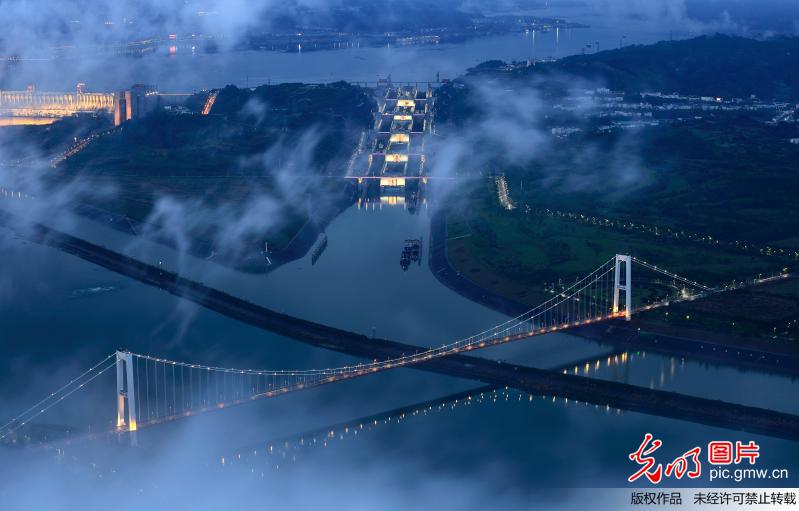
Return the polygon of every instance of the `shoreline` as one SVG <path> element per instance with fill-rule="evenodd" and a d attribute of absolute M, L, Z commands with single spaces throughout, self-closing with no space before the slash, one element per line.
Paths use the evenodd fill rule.
<path fill-rule="evenodd" d="M 282 248 L 267 254 L 272 263 L 261 270 L 255 270 L 252 266 L 256 259 L 265 257 L 263 251 L 235 260 L 221 256 L 217 258 L 212 244 L 202 239 L 193 239 L 187 253 L 196 258 L 207 260 L 243 273 L 266 274 L 277 269 L 283 265 L 305 257 L 313 247 L 318 237 L 335 218 L 352 206 L 354 199 L 349 186 L 345 185 L 340 192 L 322 201 L 309 215 L 306 221 L 294 234 L 290 241 Z M 172 249 L 176 249 L 175 243 L 165 237 L 142 234 L 148 225 L 144 222 L 88 204 L 79 203 L 72 207 L 73 212 L 80 216 L 131 236 L 144 238 Z"/>
<path fill-rule="evenodd" d="M 669 335 L 640 328 L 620 319 L 604 324 L 597 324 L 574 328 L 569 333 L 600 344 L 617 348 L 649 351 L 669 356 L 691 358 L 707 363 L 733 365 L 742 370 L 755 370 L 787 375 L 793 378 L 799 377 L 799 356 L 788 352 L 762 349 L 762 341 L 737 337 L 735 343 L 725 343 L 722 335 L 708 335 L 702 340 L 689 335 Z M 428 262 L 431 273 L 444 286 L 466 298 L 498 312 L 514 317 L 528 311 L 531 307 L 479 286 L 467 278 L 450 263 L 447 252 L 447 210 L 441 207 L 431 217 L 430 234 L 431 238 Z"/>
<path fill-rule="evenodd" d="M 451 265 L 447 252 L 447 241 L 448 237 L 446 217 L 446 210 L 440 208 L 432 214 L 430 224 L 430 249 L 428 259 L 429 270 L 439 282 L 454 292 L 466 298 L 503 314 L 514 317 L 528 311 L 531 307 L 520 302 L 507 298 L 487 289 L 483 288 L 465 277 Z"/>

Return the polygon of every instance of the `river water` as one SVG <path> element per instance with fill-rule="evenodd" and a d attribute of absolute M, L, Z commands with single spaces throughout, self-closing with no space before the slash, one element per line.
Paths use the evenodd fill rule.
<path fill-rule="evenodd" d="M 664 440 L 662 462 L 713 439 L 756 440 L 761 444 L 761 467 L 794 468 L 799 451 L 796 443 L 560 400 L 504 392 L 385 422 L 353 433 L 359 417 L 473 388 L 474 382 L 402 369 L 310 390 L 164 426 L 160 434 L 141 432 L 142 452 L 115 456 L 116 449 L 92 448 L 71 458 L 72 448 L 44 487 L 37 478 L 19 476 L 0 482 L 0 494 L 9 491 L 43 505 L 56 496 L 77 504 L 85 491 L 112 492 L 133 481 L 139 493 L 164 505 L 190 504 L 202 508 L 234 503 L 291 503 L 303 506 L 347 501 L 355 507 L 405 507 L 446 494 L 451 500 L 441 506 L 527 508 L 539 487 L 623 486 L 636 467 L 627 458 L 648 431 Z M 212 365 L 260 368 L 329 368 L 352 362 L 353 358 L 315 348 L 241 324 L 52 249 L 25 242 L 0 231 L 0 342 L 4 355 L 0 364 L 0 416 L 11 416 L 117 348 Z M 425 263 L 402 271 L 398 260 L 404 238 L 422 237 L 425 262 L 429 247 L 429 210 L 413 215 L 401 207 L 351 208 L 335 219 L 325 230 L 330 243 L 315 265 L 308 256 L 265 275 L 242 274 L 82 220 L 66 227 L 74 234 L 183 273 L 221 289 L 282 312 L 358 332 L 423 345 L 435 345 L 474 333 L 504 320 L 502 315 L 469 301 L 440 284 Z M 554 334 L 478 353 L 482 355 L 547 369 L 594 356 L 602 361 L 593 376 L 797 413 L 797 383 L 788 378 L 707 365 L 645 353 L 632 353 L 607 365 L 607 348 L 568 335 Z M 370 79 L 387 72 L 406 79 L 427 79 L 438 67 L 452 74 L 487 57 L 525 58 L 532 41 L 523 36 L 508 36 L 451 48 L 422 49 L 405 55 L 437 64 L 407 67 L 385 63 L 387 57 L 403 58 L 405 50 L 375 49 L 301 54 L 235 54 L 228 59 L 248 63 L 220 73 L 226 59 L 217 56 L 205 75 L 213 86 L 259 72 L 276 80 L 349 78 Z M 115 406 L 113 378 L 85 390 L 87 397 L 54 409 L 43 422 L 61 425 L 104 427 L 112 420 Z M 273 439 L 342 422 L 353 423 L 351 430 L 333 428 L 330 440 L 321 438 L 311 447 L 265 454 Z M 32 463 L 9 455 L 0 460 L 0 471 L 15 469 Z M 796 487 L 796 478 L 776 484 Z M 174 82 L 174 88 L 200 85 Z M 134 65 L 161 65 L 141 60 Z"/>
<path fill-rule="evenodd" d="M 24 89 L 29 84 L 35 84 L 39 90 L 72 90 L 75 83 L 84 82 L 88 91 L 104 91 L 115 90 L 146 81 L 167 92 L 188 92 L 234 84 L 240 86 L 297 81 L 307 82 L 354 81 L 373 81 L 391 75 L 394 80 L 424 82 L 457 77 L 468 68 L 490 59 L 519 60 L 554 58 L 594 51 L 598 42 L 599 50 L 617 48 L 620 44 L 651 43 L 670 36 L 662 32 L 629 27 L 622 31 L 615 27 L 594 27 L 586 29 L 569 29 L 524 34 L 520 33 L 472 39 L 460 44 L 446 44 L 403 47 L 358 47 L 327 51 L 297 52 L 248 51 L 205 54 L 201 52 L 180 51 L 176 54 L 159 53 L 143 58 L 124 58 L 100 55 L 86 55 L 79 58 L 70 58 L 21 61 L 13 71 L 5 74 L 0 84 L 5 89 Z M 594 45 L 586 50 L 588 44 Z"/>

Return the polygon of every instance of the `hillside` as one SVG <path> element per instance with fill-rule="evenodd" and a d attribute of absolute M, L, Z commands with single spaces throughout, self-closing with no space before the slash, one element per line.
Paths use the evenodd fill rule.
<path fill-rule="evenodd" d="M 441 86 L 436 103 L 439 132 L 454 138 L 469 136 L 473 150 L 463 161 L 464 173 L 491 178 L 475 179 L 471 190 L 448 197 L 448 258 L 457 270 L 483 288 L 533 305 L 566 281 L 562 275 L 582 275 L 614 253 L 631 253 L 702 282 L 717 284 L 795 269 L 799 263 L 799 243 L 796 236 L 799 144 L 790 142 L 799 136 L 794 104 L 799 98 L 799 38 L 781 38 L 762 41 L 723 36 L 713 36 L 571 57 L 555 62 L 528 66 L 491 61 L 478 66 L 452 84 Z M 724 318 L 715 312 L 690 312 L 691 323 L 741 333 L 799 338 L 794 304 L 769 318 L 737 310 Z M 502 138 L 530 144 L 533 150 L 513 152 L 517 146 L 503 147 Z M 680 97 L 650 97 L 640 92 L 680 93 Z M 778 296 L 799 303 L 795 287 Z"/>
<path fill-rule="evenodd" d="M 209 116 L 173 114 L 162 110 L 140 119 L 135 119 L 94 142 L 67 162 L 66 169 L 92 175 L 215 175 L 269 174 L 271 169 L 263 167 L 263 162 L 246 162 L 247 158 L 265 153 L 279 145 L 289 147 L 306 143 L 311 136 L 314 146 L 298 148 L 311 152 L 309 163 L 314 167 L 303 172 L 335 172 L 337 166 L 348 158 L 362 129 L 371 121 L 372 100 L 359 88 L 342 82 L 323 86 L 288 84 L 258 87 L 252 91 L 229 86 L 221 90 Z M 188 101 L 199 110 L 206 95 L 198 95 Z"/>
<path fill-rule="evenodd" d="M 765 40 L 760 40 L 720 35 L 670 42 L 666 41 L 646 46 L 639 45 L 587 55 L 579 55 L 516 71 L 518 77 L 553 75 L 563 73 L 584 79 L 598 82 L 611 89 L 630 92 L 637 91 L 656 91 L 704 96 L 747 97 L 753 94 L 763 98 L 788 99 L 799 99 L 799 37 L 782 37 Z"/>
<path fill-rule="evenodd" d="M 259 87 L 253 90 L 228 86 L 220 91 L 210 116 L 198 114 L 208 94 L 198 94 L 186 103 L 191 111 L 158 110 L 104 132 L 79 152 L 62 164 L 54 180 L 69 180 L 76 176 L 98 188 L 115 190 L 113 195 L 86 199 L 83 205 L 92 216 L 113 217 L 125 229 L 141 232 L 146 221 L 156 233 L 167 220 L 153 218 L 159 200 L 169 197 L 197 213 L 186 221 L 194 252 L 204 258 L 213 254 L 218 260 L 255 271 L 263 270 L 263 261 L 255 257 L 268 241 L 274 258 L 286 249 L 309 218 L 336 207 L 340 199 L 344 181 L 318 178 L 322 176 L 341 175 L 362 131 L 372 120 L 373 99 L 360 88 L 342 82 L 328 85 L 285 84 Z M 224 214 L 234 219 L 244 219 L 256 208 L 269 209 L 269 218 L 247 228 L 234 243 L 222 242 L 229 226 L 215 218 Z M 293 252 L 302 253 L 303 248 L 292 247 Z"/>

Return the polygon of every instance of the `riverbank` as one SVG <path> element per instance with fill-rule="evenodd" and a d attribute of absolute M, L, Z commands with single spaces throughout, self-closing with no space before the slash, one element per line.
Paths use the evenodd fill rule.
<path fill-rule="evenodd" d="M 480 286 L 467 278 L 450 263 L 447 252 L 447 242 L 448 236 L 446 210 L 438 209 L 431 217 L 429 263 L 430 270 L 440 283 L 455 292 L 473 301 L 504 314 L 514 317 L 528 311 L 531 307 L 521 302 L 503 296 Z"/>
<path fill-rule="evenodd" d="M 187 249 L 188 254 L 196 258 L 210 260 L 216 263 L 242 272 L 262 274 L 271 272 L 290 262 L 303 258 L 310 251 L 319 235 L 335 218 L 355 202 L 354 188 L 346 182 L 338 192 L 310 199 L 316 205 L 308 214 L 307 218 L 282 247 L 270 246 L 268 253 L 253 250 L 247 255 L 234 257 L 218 253 L 213 243 L 199 238 L 192 239 Z M 76 214 L 131 236 L 142 237 L 173 249 L 179 249 L 172 238 L 159 234 L 159 226 L 89 204 L 76 204 L 71 208 Z"/>
<path fill-rule="evenodd" d="M 777 344 L 769 345 L 758 339 L 743 338 L 693 330 L 681 330 L 679 335 L 672 335 L 655 329 L 643 322 L 634 320 L 630 322 L 620 321 L 608 324 L 591 325 L 574 329 L 569 332 L 586 339 L 619 348 L 657 352 L 668 356 L 687 357 L 710 363 L 731 364 L 743 369 L 756 370 L 799 376 L 799 351 L 795 348 Z M 435 212 L 431 219 L 431 247 L 429 255 L 430 271 L 443 285 L 467 298 L 499 312 L 514 317 L 528 311 L 531 307 L 482 287 L 467 278 L 451 264 L 447 252 L 447 210 L 442 208 Z"/>

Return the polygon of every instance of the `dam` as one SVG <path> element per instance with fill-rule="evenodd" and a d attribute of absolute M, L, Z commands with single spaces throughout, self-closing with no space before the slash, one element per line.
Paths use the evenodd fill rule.
<path fill-rule="evenodd" d="M 136 84 L 127 89 L 114 92 L 88 92 L 84 90 L 84 84 L 79 84 L 74 92 L 37 91 L 32 85 L 24 91 L 0 90 L 0 125 L 34 125 L 49 124 L 61 118 L 79 114 L 95 114 L 112 115 L 117 126 L 123 122 L 144 114 L 165 103 L 170 104 L 184 101 L 191 94 L 160 94 L 154 86 L 142 84 Z"/>

